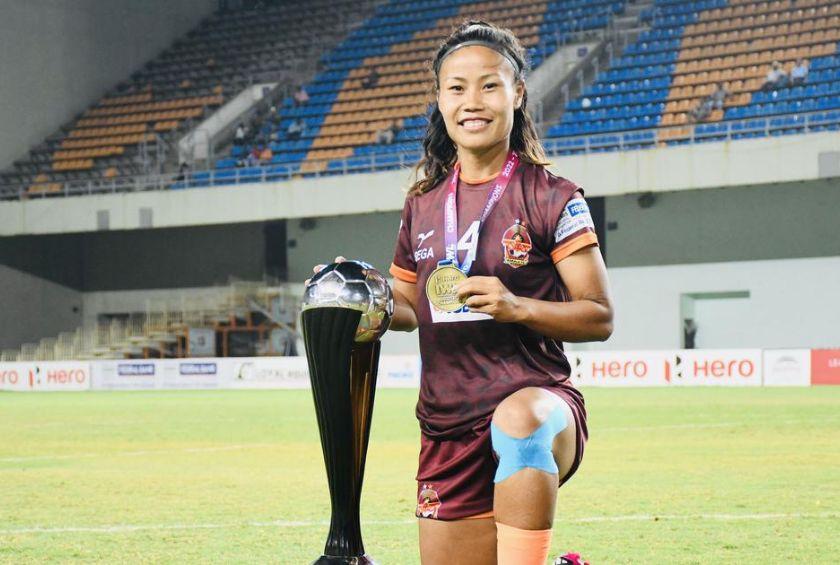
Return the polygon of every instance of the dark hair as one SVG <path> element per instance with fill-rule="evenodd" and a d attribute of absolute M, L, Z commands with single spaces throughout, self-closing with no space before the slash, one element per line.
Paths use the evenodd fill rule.
<path fill-rule="evenodd" d="M 441 44 L 430 68 L 434 73 L 434 94 L 439 91 L 439 72 L 443 61 L 448 53 L 462 43 L 475 41 L 491 45 L 498 51 L 514 62 L 515 81 L 524 81 L 526 72 L 529 68 L 525 50 L 511 31 L 480 20 L 471 20 L 463 23 Z M 457 151 L 446 130 L 444 118 L 435 102 L 431 108 L 427 130 L 423 141 L 424 155 L 416 167 L 415 172 L 419 178 L 421 168 L 425 174 L 424 178 L 415 181 L 409 191 L 410 196 L 428 192 L 446 178 L 457 159 Z M 515 109 L 512 131 L 510 137 L 510 147 L 518 153 L 522 162 L 540 165 L 548 165 L 544 150 L 538 138 L 535 127 L 527 110 L 527 92 L 524 92 L 520 108 Z"/>

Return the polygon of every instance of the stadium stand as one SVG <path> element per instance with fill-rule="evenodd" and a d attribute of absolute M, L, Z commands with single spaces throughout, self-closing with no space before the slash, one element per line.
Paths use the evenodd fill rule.
<path fill-rule="evenodd" d="M 272 139 L 273 165 L 265 179 L 270 180 L 293 172 L 310 173 L 344 173 L 376 164 L 378 169 L 396 168 L 415 158 L 426 123 L 425 115 L 430 102 L 428 64 L 440 42 L 455 26 L 466 19 L 485 19 L 512 29 L 528 49 L 533 65 L 537 66 L 567 40 L 570 33 L 606 27 L 611 15 L 623 13 L 625 2 L 572 0 L 556 2 L 528 0 L 506 0 L 483 2 L 425 0 L 421 1 L 394 1 L 378 8 L 374 16 L 322 60 L 326 67 L 306 88 L 312 96 L 307 105 L 297 106 L 292 98 L 285 99 L 274 124 L 267 122 L 261 132 Z M 250 168 L 233 174 L 228 170 L 238 165 L 253 147 L 234 147 L 229 158 L 219 160 L 214 180 L 260 174 Z M 303 119 L 307 127 L 300 139 L 283 139 L 291 122 Z M 392 128 L 393 140 L 389 143 L 377 143 L 378 133 Z M 209 175 L 200 175 L 194 179 L 198 184 L 210 182 Z"/>
<path fill-rule="evenodd" d="M 16 162 L 12 168 L 0 175 L 0 186 L 22 186 L 30 193 L 55 192 L 56 183 L 72 181 L 96 183 L 113 177 L 160 172 L 163 147 L 169 147 L 178 136 L 252 83 L 280 81 L 284 87 L 304 80 L 320 54 L 372 9 L 374 1 L 316 0 L 302 4 L 275 1 L 257 3 L 253 9 L 219 12 L 204 20 L 199 26 L 117 86 L 108 94 L 29 153 L 28 158 Z"/>
<path fill-rule="evenodd" d="M 483 18 L 513 29 L 527 48 L 536 67 L 578 33 L 602 29 L 627 9 L 626 1 L 544 0 L 395 0 L 376 4 L 371 16 L 347 34 L 333 30 L 337 47 L 311 46 L 312 30 L 324 37 L 324 23 L 335 10 L 353 12 L 356 3 L 318 1 L 298 10 L 283 2 L 255 11 L 214 15 L 85 113 L 71 127 L 50 138 L 0 179 L 0 184 L 24 185 L 29 196 L 62 193 L 62 183 L 77 180 L 107 181 L 142 172 L 141 157 L 213 110 L 254 80 L 285 77 L 288 85 L 301 83 L 295 64 L 312 56 L 321 70 L 304 84 L 309 100 L 302 104 L 287 92 L 274 113 L 253 124 L 247 141 L 231 145 L 228 156 L 217 160 L 212 170 L 198 171 L 160 185 L 176 188 L 285 179 L 289 177 L 390 169 L 417 162 L 430 99 L 428 65 L 441 38 L 465 18 Z M 647 26 L 580 95 L 568 101 L 559 119 L 543 127 L 547 152 L 557 155 L 648 148 L 698 142 L 782 135 L 840 129 L 840 5 L 830 0 L 775 0 L 767 3 L 744 0 L 657 0 L 642 15 Z M 762 87 L 775 61 L 789 74 L 797 59 L 806 60 L 809 70 L 801 84 L 769 89 Z M 710 103 L 718 84 L 726 89 L 718 104 Z"/>
<path fill-rule="evenodd" d="M 560 122 L 548 128 L 549 148 L 561 154 L 643 148 L 703 141 L 713 141 L 840 129 L 840 4 L 827 0 L 778 0 L 770 2 L 707 0 L 696 2 L 659 0 L 645 18 L 653 25 L 578 97 L 569 102 Z M 766 77 L 775 61 L 788 73 L 800 57 L 811 67 L 803 83 L 762 90 Z M 695 125 L 690 114 L 722 83 L 728 92 L 722 108 L 713 109 Z"/>
<path fill-rule="evenodd" d="M 89 327 L 80 327 L 73 331 L 42 339 L 37 343 L 23 343 L 19 349 L 10 349 L 0 352 L 0 361 L 44 361 L 66 359 L 87 359 L 176 358 L 196 355 L 196 351 L 190 351 L 190 333 L 199 330 L 211 330 L 216 350 L 211 355 L 229 356 L 256 355 L 282 355 L 288 353 L 286 341 L 272 337 L 272 332 L 284 333 L 284 326 L 294 332 L 294 316 L 286 315 L 297 307 L 298 297 L 275 285 L 250 281 L 232 281 L 218 292 L 216 298 L 187 294 L 172 304 L 150 304 L 147 311 L 122 318 L 113 318 Z"/>

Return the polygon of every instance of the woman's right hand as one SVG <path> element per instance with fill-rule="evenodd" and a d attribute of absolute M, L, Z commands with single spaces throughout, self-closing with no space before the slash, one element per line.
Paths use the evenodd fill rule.
<path fill-rule="evenodd" d="M 319 264 L 313 267 L 313 273 L 316 274 L 326 267 L 326 264 Z M 346 258 L 342 256 L 337 256 L 333 262 L 338 263 L 346 261 Z M 308 285 L 311 279 L 305 279 L 304 286 Z"/>

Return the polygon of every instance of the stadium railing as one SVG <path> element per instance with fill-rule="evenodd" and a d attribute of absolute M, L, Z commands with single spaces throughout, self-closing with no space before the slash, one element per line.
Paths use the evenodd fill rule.
<path fill-rule="evenodd" d="M 117 177 L 109 179 L 74 181 L 62 183 L 49 183 L 52 190 L 43 192 L 33 191 L 31 186 L 15 185 L 0 186 L 0 199 L 9 200 L 162 190 L 171 190 L 271 182 L 302 178 L 378 172 L 412 167 L 422 158 L 422 151 L 413 151 L 348 157 L 342 160 L 330 159 L 328 167 L 322 171 L 300 172 L 300 163 L 194 171 L 179 173 Z M 840 110 L 825 110 L 817 112 L 779 115 L 719 122 L 599 133 L 590 135 L 548 138 L 543 141 L 548 156 L 559 156 L 642 149 L 666 146 L 705 143 L 840 130 Z"/>

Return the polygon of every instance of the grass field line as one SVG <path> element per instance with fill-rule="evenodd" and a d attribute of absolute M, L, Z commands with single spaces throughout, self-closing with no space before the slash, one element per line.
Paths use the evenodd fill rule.
<path fill-rule="evenodd" d="M 133 457 L 151 455 L 177 453 L 200 453 L 243 450 L 248 449 L 257 449 L 269 447 L 276 447 L 277 443 L 254 443 L 252 444 L 240 444 L 220 446 L 188 447 L 138 450 L 124 451 L 65 454 L 61 455 L 54 454 L 11 457 L 0 457 L 0 463 L 7 462 L 13 463 L 17 462 L 80 459 L 102 457 Z"/>
<path fill-rule="evenodd" d="M 679 424 L 650 425 L 630 426 L 604 427 L 594 427 L 593 429 L 598 432 L 602 432 L 648 430 L 692 429 L 718 428 L 742 426 L 749 426 L 758 423 L 764 423 L 757 420 L 749 420 L 747 421 L 707 422 L 691 422 Z M 772 425 L 809 424 L 822 424 L 826 423 L 837 422 L 840 418 L 836 417 L 828 417 L 824 418 L 775 420 Z"/>
<path fill-rule="evenodd" d="M 130 457 L 174 453 L 199 453 L 229 451 L 278 447 L 278 443 L 255 443 L 224 446 L 189 447 L 105 452 L 98 452 L 67 454 L 47 454 L 41 455 L 0 457 L 0 463 L 17 463 L 33 461 L 40 461 L 81 459 L 101 457 Z M 746 426 L 756 423 L 755 421 L 728 421 L 726 422 L 692 422 L 677 424 L 604 427 L 597 427 L 593 429 L 598 432 L 619 432 L 680 429 L 707 429 Z M 805 424 L 820 424 L 840 421 L 836 416 L 826 418 L 792 419 L 775 421 L 774 425 Z"/>
<path fill-rule="evenodd" d="M 127 524 L 79 527 L 31 527 L 0 529 L 0 536 L 9 536 L 31 534 L 91 533 L 114 534 L 150 531 L 203 530 L 246 528 L 288 528 L 322 526 L 329 526 L 329 520 L 301 521 L 275 520 L 277 521 L 253 521 L 237 523 L 173 524 L 153 524 L 133 525 Z M 730 514 L 717 513 L 681 515 L 671 514 L 656 515 L 646 514 L 583 517 L 577 518 L 560 518 L 557 523 L 630 522 L 674 521 L 734 521 L 741 520 L 764 521 L 804 519 L 831 519 L 840 518 L 840 513 L 832 512 L 818 513 L 776 513 Z M 403 520 L 363 520 L 363 525 L 408 525 L 416 523 L 417 519 Z"/>

